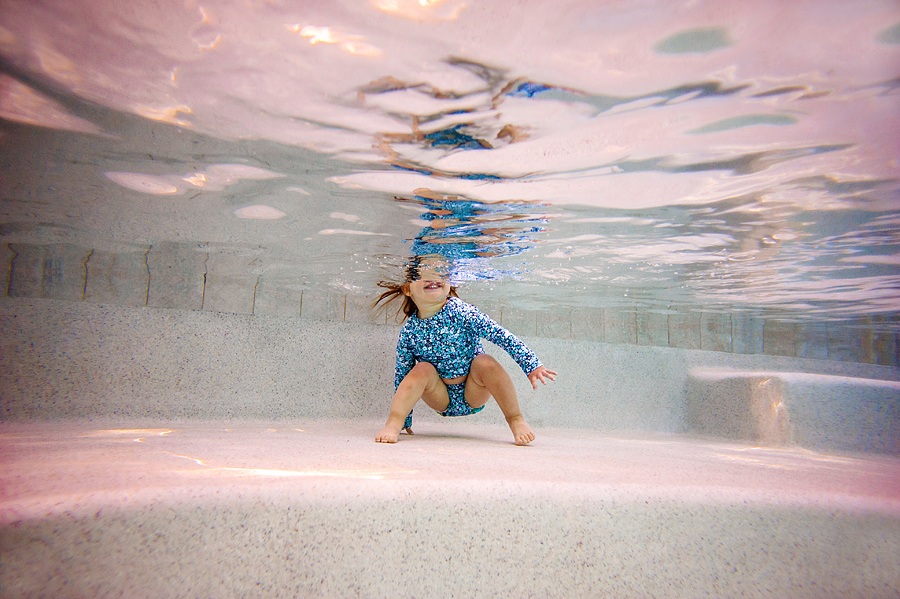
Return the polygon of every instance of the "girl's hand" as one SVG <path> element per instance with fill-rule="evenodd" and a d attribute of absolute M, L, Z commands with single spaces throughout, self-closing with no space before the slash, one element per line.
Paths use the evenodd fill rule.
<path fill-rule="evenodd" d="M 551 381 L 555 381 L 556 372 L 548 369 L 543 366 L 540 366 L 527 375 L 528 380 L 532 383 L 533 389 L 537 390 L 537 382 L 539 381 L 545 385 L 548 382 L 544 379 L 548 379 Z"/>

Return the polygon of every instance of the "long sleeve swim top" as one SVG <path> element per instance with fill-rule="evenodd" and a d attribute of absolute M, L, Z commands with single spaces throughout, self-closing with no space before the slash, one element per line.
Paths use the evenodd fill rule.
<path fill-rule="evenodd" d="M 506 351 L 527 375 L 542 364 L 535 355 L 521 340 L 473 306 L 451 296 L 438 314 L 426 319 L 420 319 L 414 315 L 408 318 L 401 330 L 398 342 L 395 381 L 395 389 L 417 362 L 427 362 L 435 366 L 441 378 L 454 378 L 466 375 L 475 356 L 485 352 L 479 339 L 487 339 Z"/>

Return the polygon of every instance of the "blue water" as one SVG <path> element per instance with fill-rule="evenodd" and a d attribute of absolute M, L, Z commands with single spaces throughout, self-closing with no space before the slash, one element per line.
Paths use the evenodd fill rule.
<path fill-rule="evenodd" d="M 371 296 L 377 281 L 401 277 L 404 263 L 414 256 L 438 256 L 455 281 L 480 296 L 496 292 L 511 306 L 687 308 L 756 313 L 789 320 L 858 322 L 882 331 L 900 330 L 900 95 L 900 8 L 894 1 L 801 3 L 539 2 L 339 2 L 314 5 L 161 2 L 148 5 L 78 1 L 16 3 L 0 13 L 0 141 L 4 158 L 0 182 L 0 237 L 11 263 L 38 245 L 132 257 L 167 244 L 204 249 L 223 274 L 295 287 Z"/>

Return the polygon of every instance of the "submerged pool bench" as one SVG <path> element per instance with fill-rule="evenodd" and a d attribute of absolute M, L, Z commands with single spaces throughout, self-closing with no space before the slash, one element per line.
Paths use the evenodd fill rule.
<path fill-rule="evenodd" d="M 687 384 L 688 426 L 691 433 L 775 446 L 796 445 L 813 450 L 834 451 L 870 452 L 900 455 L 900 382 L 816 374 L 698 368 L 690 371 Z"/>
<path fill-rule="evenodd" d="M 900 594 L 900 459 L 883 455 L 835 456 L 793 448 L 750 447 L 740 443 L 691 439 L 676 435 L 612 435 L 590 430 L 542 429 L 531 447 L 514 446 L 505 427 L 450 421 L 427 427 L 391 446 L 372 441 L 380 421 L 204 422 L 163 420 L 0 424 L 0 446 L 6 461 L 0 479 L 0 596 L 12 598 L 154 597 L 277 598 L 556 598 L 737 597 L 816 599 L 824 597 L 890 598 Z"/>

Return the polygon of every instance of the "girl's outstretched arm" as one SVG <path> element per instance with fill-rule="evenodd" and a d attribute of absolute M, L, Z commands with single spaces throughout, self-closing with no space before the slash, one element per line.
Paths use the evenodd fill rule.
<path fill-rule="evenodd" d="M 506 351 L 525 373 L 529 373 L 541 366 L 541 362 L 533 352 L 516 336 L 472 305 L 460 302 L 462 311 L 466 313 L 474 333 L 477 337 L 486 339 Z"/>
<path fill-rule="evenodd" d="M 412 369 L 416 362 L 412 349 L 412 344 L 406 329 L 402 329 L 398 340 L 396 361 L 394 382 L 395 390 Z"/>

